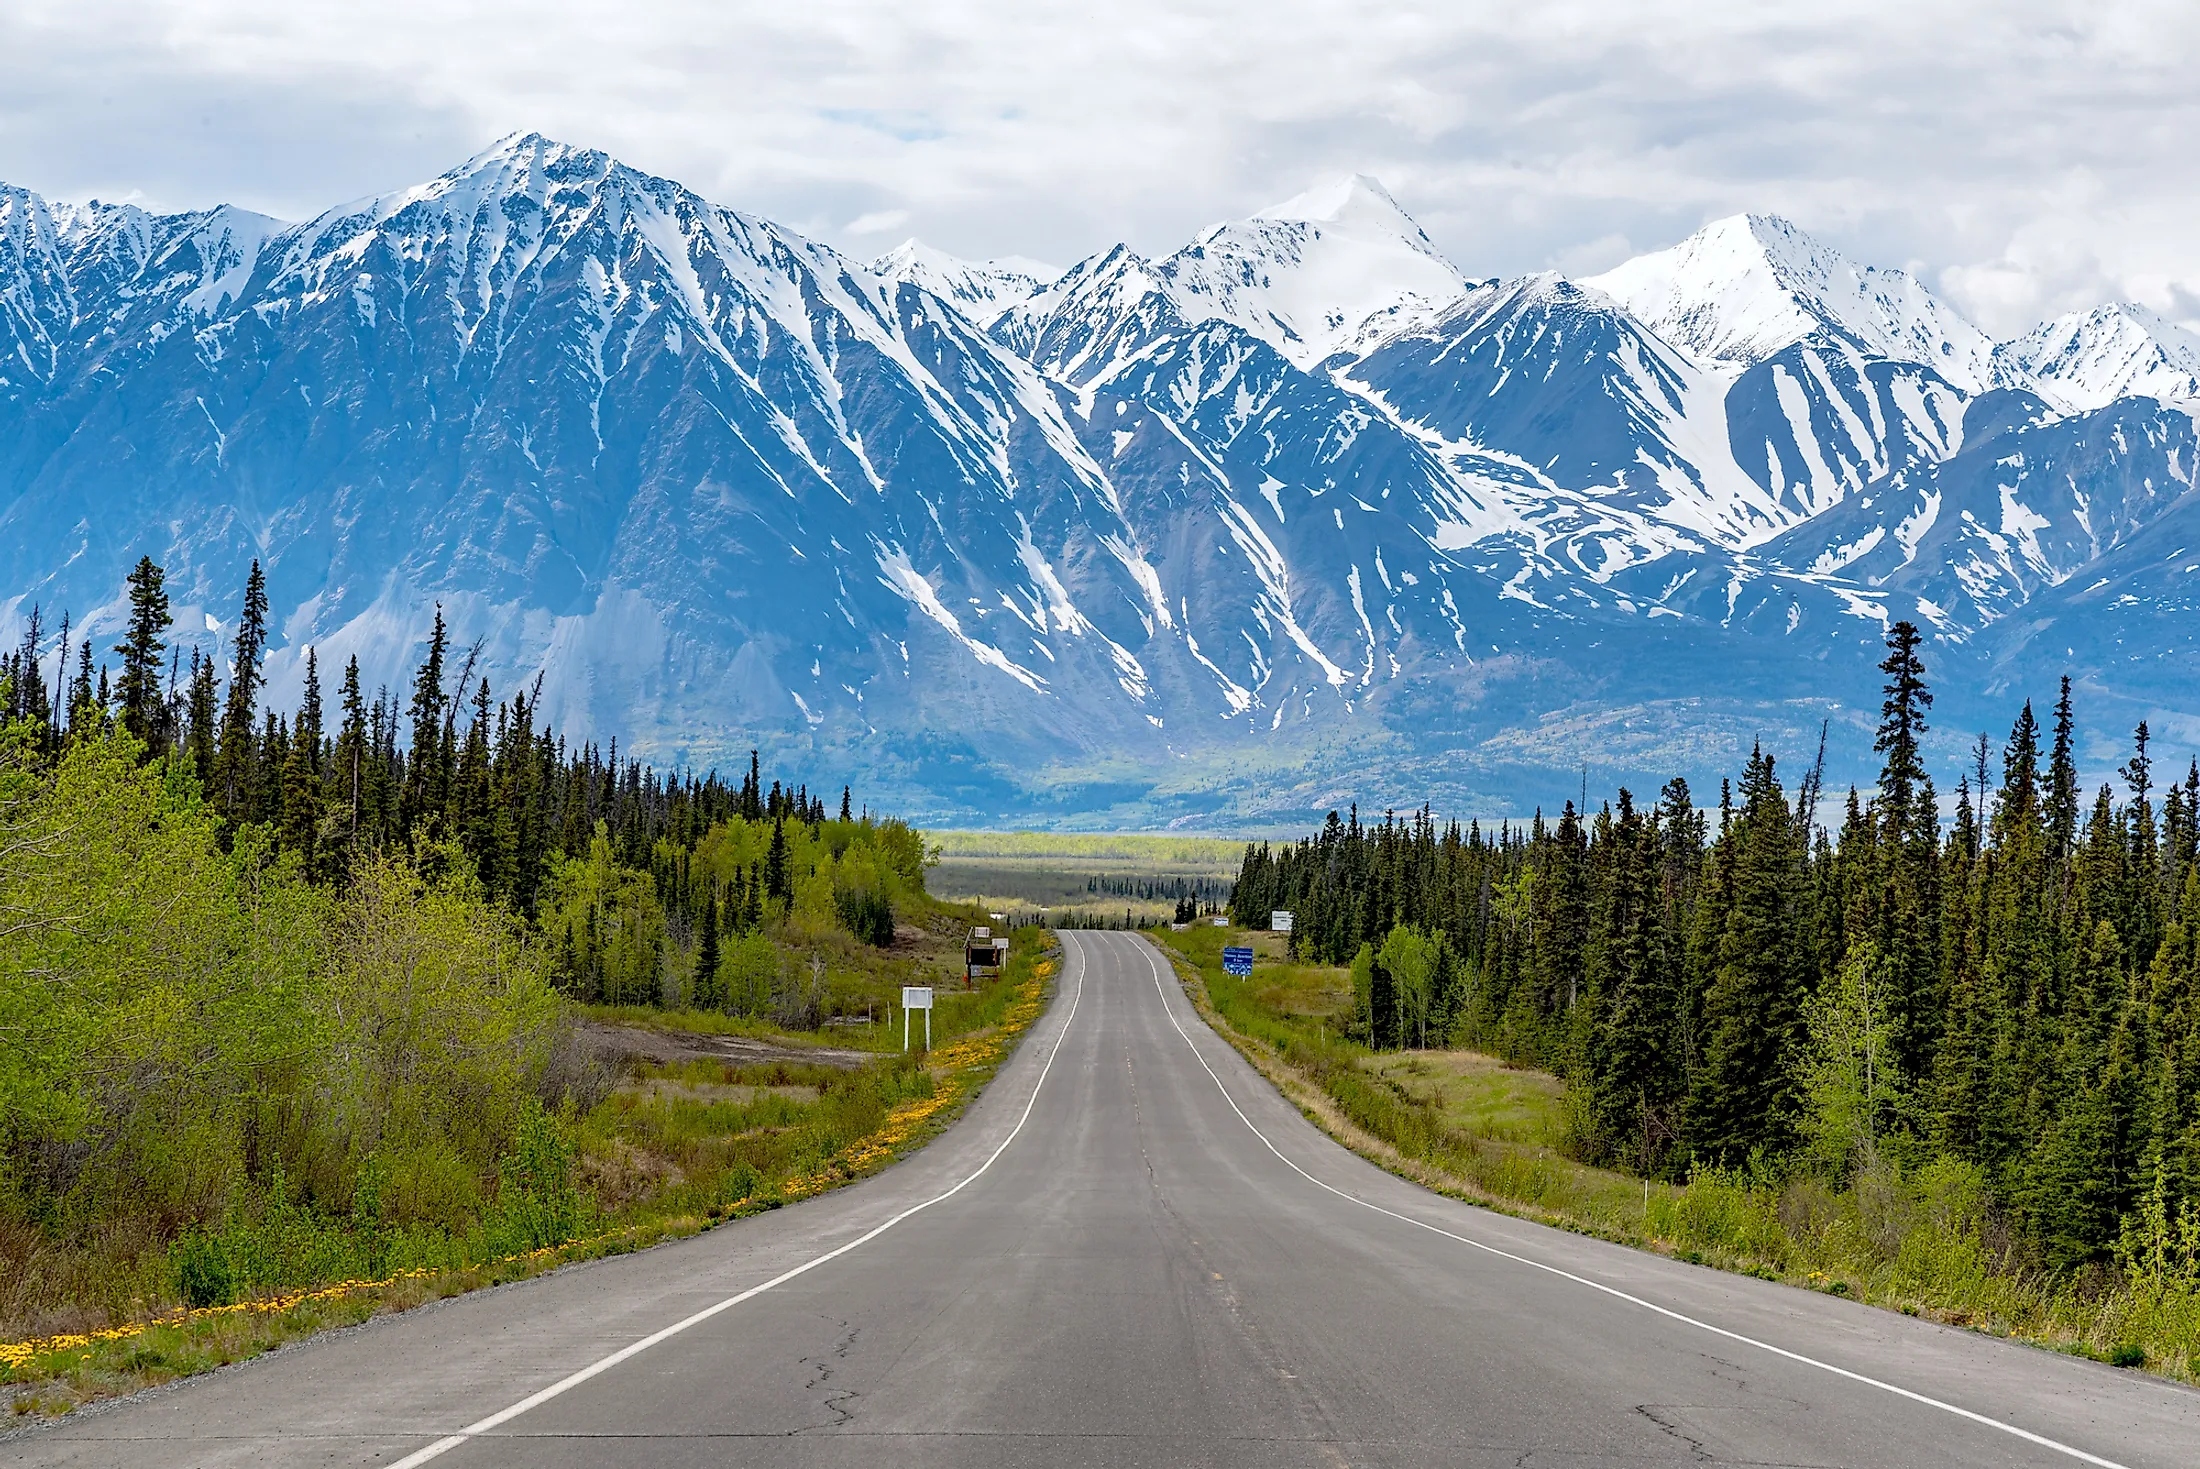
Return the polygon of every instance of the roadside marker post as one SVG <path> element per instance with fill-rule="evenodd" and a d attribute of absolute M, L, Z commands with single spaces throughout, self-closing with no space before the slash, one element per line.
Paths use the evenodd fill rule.
<path fill-rule="evenodd" d="M 1249 977 L 1253 971 L 1254 951 L 1250 946 L 1225 946 L 1223 950 L 1223 966 L 1226 973 L 1238 977 Z"/>
<path fill-rule="evenodd" d="M 930 1032 L 930 1019 L 933 1006 L 933 992 L 931 987 L 903 987 L 902 996 L 904 1027 L 904 1051 L 909 1050 L 910 1036 L 910 1012 L 921 1009 L 925 1014 L 925 1049 L 928 1053 L 931 1047 Z"/>

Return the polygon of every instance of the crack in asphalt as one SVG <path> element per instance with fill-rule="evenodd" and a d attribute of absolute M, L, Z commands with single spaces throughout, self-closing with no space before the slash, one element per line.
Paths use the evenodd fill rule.
<path fill-rule="evenodd" d="M 812 1370 L 812 1376 L 804 1391 L 812 1392 L 826 1385 L 833 1378 L 835 1364 L 844 1363 L 857 1342 L 861 1329 L 844 1320 L 838 1324 L 842 1333 L 831 1352 L 825 1356 L 798 1358 L 798 1365 L 808 1365 Z M 854 1421 L 855 1415 L 850 1405 L 862 1395 L 859 1389 L 843 1388 L 826 1394 L 821 1400 L 822 1406 L 835 1416 L 831 1422 L 803 1426 L 797 1433 L 840 1429 Z"/>

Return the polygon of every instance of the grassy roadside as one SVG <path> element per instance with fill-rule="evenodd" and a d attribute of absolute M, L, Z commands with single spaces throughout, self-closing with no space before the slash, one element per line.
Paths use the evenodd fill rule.
<path fill-rule="evenodd" d="M 252 1357 L 307 1336 L 479 1288 L 527 1278 L 579 1260 L 627 1253 L 816 1195 L 868 1176 L 920 1148 L 961 1115 L 1044 1008 L 1057 965 L 1049 934 L 1022 932 L 1004 973 L 942 1009 L 932 1053 L 904 1058 L 897 1052 L 853 1069 L 703 1058 L 635 1065 L 600 1105 L 541 1140 L 542 1156 L 519 1157 L 496 1207 L 463 1236 L 400 1230 L 357 1218 L 340 1230 L 300 1219 L 288 1221 L 296 1239 L 260 1237 L 285 1226 L 279 1217 L 230 1249 L 284 1258 L 285 1284 L 249 1290 L 231 1302 L 194 1309 L 160 1303 L 100 1326 L 0 1344 L 0 1410 L 22 1423 Z M 885 1051 L 882 1028 L 858 1048 Z"/>
<path fill-rule="evenodd" d="M 2146 1280 L 2104 1270 L 2085 1277 L 2021 1269 L 1982 1201 L 1962 1177 L 1929 1170 L 1908 1178 L 1864 1177 L 1844 1191 L 1807 1178 L 1770 1179 L 1705 1169 L 1678 1186 L 1580 1164 L 1565 1154 L 1566 1098 L 1559 1080 L 1464 1051 L 1374 1053 L 1341 1035 L 1352 1008 L 1349 976 L 1343 969 L 1285 963 L 1280 935 L 1201 927 L 1157 934 L 1199 1012 L 1312 1122 L 1382 1167 L 1434 1191 L 1520 1217 L 1695 1263 L 1860 1300 L 1910 1315 L 2200 1383 L 2200 1283 L 2171 1263 Z M 1228 977 L 1220 967 L 1223 944 L 1252 943 L 1259 957 L 1251 979 Z"/>

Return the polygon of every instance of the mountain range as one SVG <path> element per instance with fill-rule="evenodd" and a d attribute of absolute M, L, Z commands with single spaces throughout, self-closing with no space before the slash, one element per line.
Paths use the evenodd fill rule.
<path fill-rule="evenodd" d="M 1941 764 L 2071 672 L 2100 769 L 2139 717 L 2175 743 L 2200 740 L 2189 582 L 2200 557 L 2200 337 L 2137 304 L 2108 304 L 1997 343 L 1908 273 L 1854 264 L 1782 218 L 1738 215 L 1593 278 L 1468 276 L 1368 177 L 1336 180 L 1151 259 L 1119 244 L 1062 270 L 1015 258 L 967 262 L 912 241 L 869 263 L 591 151 L 530 134 L 506 139 L 433 181 L 290 223 L 228 207 L 174 215 L 0 188 L 0 632 L 18 636 L 34 603 L 111 643 L 125 570 L 145 553 L 167 567 L 183 642 L 218 650 L 252 559 L 268 571 L 274 696 L 294 694 L 309 645 L 327 670 L 356 654 L 370 683 L 403 684 L 438 605 L 499 690 L 540 676 L 557 726 L 660 764 L 730 764 L 752 747 L 939 823 L 1266 828 L 1347 802 L 1511 814 L 1614 782 L 1713 781 L 1756 741 L 1806 761 L 1829 725 L 1829 776 L 1868 779 L 1883 628 L 1906 617 L 1928 632 Z"/>

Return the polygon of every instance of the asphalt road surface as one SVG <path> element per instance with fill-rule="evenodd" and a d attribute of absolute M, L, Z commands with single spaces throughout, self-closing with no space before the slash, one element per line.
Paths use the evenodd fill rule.
<path fill-rule="evenodd" d="M 1771 1284 L 1695 1268 L 1469 1208 L 1392 1178 L 1321 1136 L 1197 1019 L 1163 960 L 1131 934 L 1067 934 L 1057 1000 L 967 1117 L 922 1153 L 865 1183 L 689 1240 L 395 1316 L 0 1443 L 0 1463 L 53 1465 L 758 1466 L 913 1465 L 1933 1465 L 2200 1465 L 2200 1395 L 2166 1383 Z"/>

